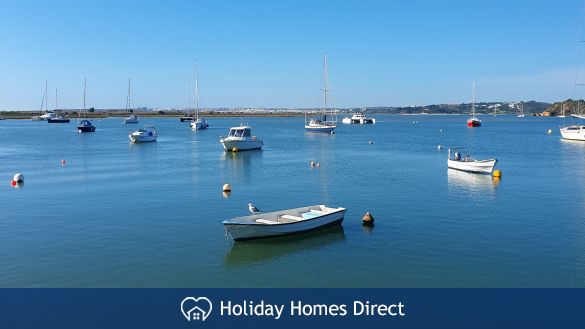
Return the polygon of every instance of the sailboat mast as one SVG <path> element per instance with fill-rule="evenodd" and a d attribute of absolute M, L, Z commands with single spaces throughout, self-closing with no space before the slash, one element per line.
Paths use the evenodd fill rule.
<path fill-rule="evenodd" d="M 324 64 L 323 68 L 324 80 L 324 90 L 323 88 L 324 96 L 324 110 L 325 116 L 324 118 L 326 122 L 327 114 L 327 94 L 329 90 L 328 89 L 328 68 L 327 57 L 327 53 L 325 53 L 324 56 Z"/>
<path fill-rule="evenodd" d="M 55 93 L 55 110 L 59 109 L 58 108 L 58 91 L 56 88 Z"/>
<path fill-rule="evenodd" d="M 83 109 L 84 117 L 85 119 L 86 111 L 86 78 L 84 78 L 84 84 L 83 101 Z"/>
<path fill-rule="evenodd" d="M 196 111 L 196 118 L 198 121 L 199 117 L 199 85 L 198 81 L 199 77 L 199 70 L 198 63 L 196 63 L 196 67 L 195 84 L 195 93 Z"/>
<path fill-rule="evenodd" d="M 476 93 L 475 81 L 473 81 L 473 88 L 472 109 L 472 116 L 475 117 L 475 91 Z"/>
<path fill-rule="evenodd" d="M 48 112 L 48 83 L 46 79 L 45 90 L 45 112 Z"/>
<path fill-rule="evenodd" d="M 126 112 L 129 112 L 130 107 L 130 103 L 131 83 L 131 79 L 129 78 L 127 94 L 127 101 L 126 108 Z"/>

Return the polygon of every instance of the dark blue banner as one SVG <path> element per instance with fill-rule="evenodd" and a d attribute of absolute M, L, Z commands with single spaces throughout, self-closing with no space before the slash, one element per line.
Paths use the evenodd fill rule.
<path fill-rule="evenodd" d="M 0 328 L 226 328 L 232 326 L 236 328 L 357 328 L 436 328 L 585 328 L 585 289 L 197 289 L 0 289 Z"/>

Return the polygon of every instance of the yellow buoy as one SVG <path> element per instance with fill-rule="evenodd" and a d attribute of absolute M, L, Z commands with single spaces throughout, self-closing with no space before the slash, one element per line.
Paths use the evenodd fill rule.
<path fill-rule="evenodd" d="M 233 147 L 231 151 L 234 152 L 238 152 L 239 151 L 237 147 Z"/>
<path fill-rule="evenodd" d="M 222 190 L 224 192 L 231 192 L 232 188 L 231 190 L 231 185 L 229 184 L 224 184 Z"/>
<path fill-rule="evenodd" d="M 552 134 L 552 129 L 548 129 L 547 132 L 547 134 Z"/>
<path fill-rule="evenodd" d="M 374 219 L 370 212 L 366 212 L 362 219 L 363 225 L 373 225 L 374 223 Z"/>
<path fill-rule="evenodd" d="M 500 178 L 502 174 L 501 171 L 502 170 L 495 170 L 493 173 L 493 177 L 495 177 Z"/>

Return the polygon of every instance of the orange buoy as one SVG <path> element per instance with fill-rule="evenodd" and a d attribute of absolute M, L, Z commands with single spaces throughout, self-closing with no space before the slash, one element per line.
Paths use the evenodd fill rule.
<path fill-rule="evenodd" d="M 366 212 L 366 213 L 362 218 L 363 225 L 373 225 L 374 223 L 374 219 L 370 212 Z"/>

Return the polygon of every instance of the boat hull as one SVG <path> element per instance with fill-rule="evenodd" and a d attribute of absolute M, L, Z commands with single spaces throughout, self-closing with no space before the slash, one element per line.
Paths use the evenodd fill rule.
<path fill-rule="evenodd" d="M 497 162 L 497 159 L 482 160 L 468 161 L 459 161 L 448 159 L 448 168 L 454 169 L 467 172 L 485 174 L 491 174 Z"/>
<path fill-rule="evenodd" d="M 180 122 L 187 122 L 194 121 L 195 119 L 194 117 L 190 116 L 184 116 L 180 117 Z"/>
<path fill-rule="evenodd" d="M 570 127 L 565 127 L 560 129 L 560 131 L 562 138 L 568 140 L 585 141 L 585 126 L 568 126 Z"/>
<path fill-rule="evenodd" d="M 375 124 L 375 119 L 373 118 L 364 118 L 358 119 L 348 118 L 344 118 L 342 121 L 343 124 Z"/>
<path fill-rule="evenodd" d="M 337 126 L 317 126 L 305 125 L 305 128 L 307 132 L 326 133 L 330 133 L 334 131 L 336 127 Z"/>
<path fill-rule="evenodd" d="M 79 132 L 95 132 L 96 127 L 94 126 L 78 126 L 77 128 Z"/>
<path fill-rule="evenodd" d="M 205 130 L 209 127 L 208 123 L 204 120 L 197 120 L 191 123 L 191 128 L 195 130 Z"/>
<path fill-rule="evenodd" d="M 470 127 L 480 127 L 481 125 L 481 121 L 477 119 L 469 119 L 467 122 L 467 126 Z"/>
<path fill-rule="evenodd" d="M 49 123 L 69 123 L 70 121 L 70 119 L 52 119 L 50 118 L 46 121 Z"/>
<path fill-rule="evenodd" d="M 298 222 L 270 225 L 254 225 L 230 223 L 228 221 L 224 221 L 224 225 L 228 234 L 236 241 L 244 241 L 249 240 L 270 238 L 309 232 L 328 227 L 339 225 L 343 222 L 345 209 L 328 214 L 308 220 Z"/>
<path fill-rule="evenodd" d="M 247 140 L 227 139 L 228 138 L 220 140 L 220 142 L 223 146 L 225 151 L 233 151 L 235 148 L 239 151 L 252 150 L 261 149 L 263 146 L 263 141 L 259 140 Z"/>

